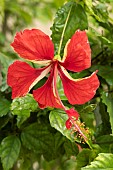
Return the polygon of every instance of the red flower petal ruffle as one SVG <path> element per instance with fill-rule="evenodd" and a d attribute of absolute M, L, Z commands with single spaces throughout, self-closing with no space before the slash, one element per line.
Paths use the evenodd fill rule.
<path fill-rule="evenodd" d="M 91 76 L 85 78 L 79 79 L 73 79 L 63 67 L 62 66 L 60 70 L 59 68 L 59 73 L 61 78 L 64 90 L 64 92 L 66 96 L 68 99 L 69 103 L 73 105 L 76 104 L 83 104 L 87 102 L 93 98 L 95 94 L 97 89 L 99 86 L 99 82 L 98 78 L 96 74 L 96 72 L 93 72 Z"/>
<path fill-rule="evenodd" d="M 34 62 L 43 61 L 48 62 L 45 60 L 51 60 L 54 56 L 54 46 L 48 35 L 47 35 L 41 31 L 37 29 L 35 29 L 29 30 L 27 29 L 22 32 L 17 33 L 15 37 L 14 41 L 11 45 L 18 54 L 23 58 Z"/>
<path fill-rule="evenodd" d="M 72 36 L 71 40 L 68 41 L 65 48 L 64 52 L 64 56 L 62 61 L 61 64 L 63 66 L 67 69 L 71 71 L 78 72 L 79 72 L 90 67 L 91 65 L 91 50 L 89 45 L 87 36 L 85 31 L 82 31 L 78 30 L 78 32 L 77 30 L 73 36 Z"/>
<path fill-rule="evenodd" d="M 63 108 L 59 100 L 59 97 L 57 95 L 55 88 L 56 88 L 54 82 L 55 81 L 54 78 L 55 80 L 54 73 L 54 66 L 52 70 L 51 68 L 51 73 L 46 82 L 44 85 L 36 90 L 33 91 L 33 95 L 35 99 L 38 103 L 40 108 L 52 107 L 59 108 Z"/>
<path fill-rule="evenodd" d="M 50 70 L 50 66 L 38 69 L 35 69 L 33 68 L 28 64 L 24 62 L 20 61 L 15 61 L 14 63 L 9 66 L 8 71 L 7 79 L 7 83 L 11 88 L 12 86 L 12 97 L 13 99 L 17 97 L 21 97 L 26 95 L 35 84 L 44 77 L 45 77 L 45 76 Z"/>

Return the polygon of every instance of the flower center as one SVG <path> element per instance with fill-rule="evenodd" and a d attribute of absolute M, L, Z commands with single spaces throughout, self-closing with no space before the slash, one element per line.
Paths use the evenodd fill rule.
<path fill-rule="evenodd" d="M 60 55 L 55 55 L 54 57 L 54 61 L 55 60 L 61 61 L 61 59 Z"/>

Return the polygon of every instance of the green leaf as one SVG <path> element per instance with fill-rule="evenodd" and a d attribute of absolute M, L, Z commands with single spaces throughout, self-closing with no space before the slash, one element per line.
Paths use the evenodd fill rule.
<path fill-rule="evenodd" d="M 90 70 L 93 71 L 97 69 L 98 70 L 99 70 L 97 74 L 106 80 L 109 85 L 113 85 L 113 77 L 112 79 L 113 72 L 113 68 L 107 65 L 105 66 L 99 65 L 95 65 L 97 66 L 93 66 Z"/>
<path fill-rule="evenodd" d="M 95 128 L 94 124 L 95 118 L 93 110 L 94 111 L 96 107 L 96 104 L 90 104 L 89 105 L 85 105 L 81 106 L 83 107 L 79 112 L 81 118 L 84 123 L 85 121 L 85 125 L 90 128 L 92 129 L 96 129 Z"/>
<path fill-rule="evenodd" d="M 13 166 L 17 159 L 19 155 L 21 144 L 19 138 L 16 136 L 9 136 L 5 138 L 4 138 L 1 143 L 1 147 L 0 152 L 1 160 L 4 170 L 8 170 L 13 167 Z"/>
<path fill-rule="evenodd" d="M 10 108 L 10 104 L 11 104 L 7 99 L 3 98 L 1 98 L 0 101 L 0 117 L 4 116 L 9 112 Z"/>
<path fill-rule="evenodd" d="M 67 42 L 72 36 L 77 29 L 81 29 L 82 30 L 87 29 L 88 25 L 87 17 L 85 12 L 81 5 L 80 5 L 72 1 L 67 3 L 60 8 L 58 10 L 55 17 L 54 22 L 52 28 L 51 26 L 52 33 L 51 38 L 52 36 L 52 41 L 54 42 L 56 54 L 60 55 L 60 51 L 62 54 L 65 45 L 66 45 Z"/>
<path fill-rule="evenodd" d="M 0 118 L 0 128 L 1 130 L 4 126 L 5 128 L 5 126 L 8 122 L 10 118 L 8 117 L 10 116 L 4 116 Z"/>
<path fill-rule="evenodd" d="M 100 153 L 96 159 L 92 162 L 90 163 L 92 164 L 85 167 L 81 168 L 81 170 L 113 170 L 113 154 L 109 153 Z"/>
<path fill-rule="evenodd" d="M 65 151 L 67 156 L 69 157 L 74 156 L 76 156 L 78 153 L 79 152 L 78 147 L 75 142 L 71 142 L 70 140 L 66 140 L 64 144 Z"/>
<path fill-rule="evenodd" d="M 29 149 L 39 154 L 45 154 L 49 155 L 48 154 L 52 155 L 53 153 L 51 151 L 52 147 L 53 147 L 54 140 L 53 135 L 49 132 L 48 127 L 43 124 L 41 124 L 35 123 L 31 125 L 23 129 L 25 130 L 22 131 L 21 138 L 21 139 L 24 145 L 25 146 Z M 48 150 L 48 148 L 51 148 L 51 149 Z M 51 153 L 49 153 L 50 151 Z"/>
<path fill-rule="evenodd" d="M 85 166 L 89 163 L 91 151 L 90 149 L 84 149 L 77 155 L 76 159 L 77 163 L 77 168 L 76 166 L 77 170 L 81 170 L 81 167 Z"/>
<path fill-rule="evenodd" d="M 102 102 L 107 106 L 107 111 L 109 114 L 111 126 L 112 132 L 113 135 L 113 98 L 112 94 L 107 95 L 109 94 L 104 92 L 103 91 L 101 98 L 102 98 Z"/>
<path fill-rule="evenodd" d="M 2 76 L 3 74 L 2 80 L 2 84 L 0 88 L 2 92 L 6 90 L 8 87 L 7 82 L 6 84 L 7 76 L 7 71 L 8 67 L 12 62 L 13 61 L 15 60 L 11 58 L 10 58 L 2 53 L 0 51 L 0 62 L 2 65 Z"/>
<path fill-rule="evenodd" d="M 17 126 L 20 127 L 23 122 L 30 116 L 30 112 L 33 112 L 37 110 L 38 109 L 38 105 L 37 102 L 36 102 L 31 94 L 28 94 L 24 97 L 22 97 L 14 99 L 11 105 L 11 110 L 13 115 L 17 115 Z"/>
<path fill-rule="evenodd" d="M 96 143 L 101 144 L 102 144 L 109 143 L 107 144 L 113 143 L 113 136 L 111 135 L 104 135 L 102 136 L 101 136 L 96 139 Z"/>
<path fill-rule="evenodd" d="M 60 132 L 70 140 L 73 142 L 75 141 L 74 137 L 71 133 L 71 130 L 68 130 L 65 125 L 66 120 L 67 122 L 68 117 L 66 113 L 64 111 L 60 110 L 56 109 L 58 110 L 54 110 L 50 112 L 49 117 L 50 123 L 52 127 L 53 127 Z"/>
<path fill-rule="evenodd" d="M 101 152 L 105 152 L 108 153 L 106 152 L 111 153 L 112 152 L 113 144 L 113 136 L 111 135 L 102 135 L 104 136 L 99 136 L 101 137 L 96 138 L 96 142 L 101 148 Z M 105 127 L 104 126 L 104 128 L 105 128 Z"/>

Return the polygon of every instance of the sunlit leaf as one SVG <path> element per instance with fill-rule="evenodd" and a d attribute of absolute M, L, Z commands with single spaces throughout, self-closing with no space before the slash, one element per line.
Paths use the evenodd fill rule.
<path fill-rule="evenodd" d="M 36 102 L 31 94 L 28 94 L 24 97 L 22 97 L 14 99 L 11 105 L 11 110 L 13 115 L 17 115 L 17 125 L 19 128 L 21 124 L 30 116 L 30 112 L 33 112 L 37 110 L 38 109 L 38 105 L 37 102 Z"/>
<path fill-rule="evenodd" d="M 90 163 L 92 164 L 85 167 L 81 168 L 81 170 L 112 170 L 113 168 L 113 154 L 109 153 L 100 153 L 96 159 L 92 162 Z"/>
<path fill-rule="evenodd" d="M 54 110 L 50 112 L 49 118 L 51 126 L 53 127 L 60 132 L 69 139 L 73 142 L 74 141 L 74 137 L 71 133 L 71 131 L 67 129 L 65 123 L 68 118 L 67 114 L 65 113 L 63 112 L 65 111 L 60 110 L 56 109 L 58 110 Z"/>

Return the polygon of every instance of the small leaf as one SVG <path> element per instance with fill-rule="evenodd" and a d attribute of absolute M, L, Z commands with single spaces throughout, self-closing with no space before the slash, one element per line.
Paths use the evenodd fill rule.
<path fill-rule="evenodd" d="M 0 117 L 4 116 L 9 112 L 10 108 L 10 104 L 11 104 L 7 99 L 3 98 L 1 98 L 0 101 Z"/>
<path fill-rule="evenodd" d="M 78 148 L 75 142 L 71 142 L 70 140 L 66 140 L 64 144 L 64 146 L 66 154 L 68 157 L 75 156 L 77 155 L 79 151 L 78 152 Z"/>
<path fill-rule="evenodd" d="M 70 39 L 77 29 L 81 29 L 82 30 L 87 29 L 88 25 L 87 17 L 85 12 L 81 5 L 80 5 L 72 1 L 67 3 L 60 8 L 58 10 L 55 17 L 53 27 L 52 25 L 51 31 L 52 29 L 52 34 L 51 36 L 53 41 L 55 45 L 55 50 L 60 56 L 60 50 L 62 54 L 65 45 L 69 39 Z"/>
<path fill-rule="evenodd" d="M 74 137 L 71 133 L 71 130 L 69 130 L 66 128 L 65 123 L 66 122 L 68 118 L 67 114 L 65 114 L 65 112 L 61 110 L 57 110 L 59 109 L 55 110 L 54 110 L 50 112 L 49 118 L 51 126 L 53 127 L 60 132 L 70 140 L 73 142 L 74 141 L 75 141 Z"/>
<path fill-rule="evenodd" d="M 111 126 L 112 132 L 113 135 L 113 98 L 112 94 L 107 95 L 109 94 L 107 93 L 102 93 L 102 97 L 101 95 L 102 99 L 102 101 L 107 107 L 107 111 L 109 114 Z"/>
<path fill-rule="evenodd" d="M 92 164 L 85 167 L 81 168 L 81 170 L 112 170 L 113 168 L 113 154 L 109 153 L 100 153 L 96 159 L 92 162 L 90 163 Z"/>
<path fill-rule="evenodd" d="M 17 115 L 17 126 L 20 127 L 23 122 L 30 116 L 30 112 L 33 112 L 37 110 L 38 109 L 38 105 L 37 102 L 36 102 L 31 94 L 28 94 L 24 97 L 22 97 L 14 99 L 11 105 L 11 110 L 13 115 Z"/>
<path fill-rule="evenodd" d="M 8 118 L 10 117 L 6 115 L 6 116 L 1 117 L 0 120 L 0 128 L 1 130 L 4 126 L 5 128 L 5 126 L 8 122 L 10 118 Z"/>
<path fill-rule="evenodd" d="M 19 138 L 15 136 L 9 136 L 5 138 L 4 138 L 1 143 L 1 147 L 0 152 L 1 160 L 4 170 L 8 170 L 13 167 L 13 166 L 17 159 L 19 155 L 21 144 Z"/>
<path fill-rule="evenodd" d="M 76 166 L 77 170 L 81 170 L 81 167 L 85 166 L 89 163 L 91 151 L 90 149 L 84 149 L 77 155 L 76 159 L 77 163 L 77 168 Z"/>

